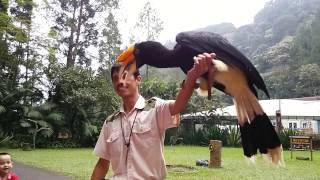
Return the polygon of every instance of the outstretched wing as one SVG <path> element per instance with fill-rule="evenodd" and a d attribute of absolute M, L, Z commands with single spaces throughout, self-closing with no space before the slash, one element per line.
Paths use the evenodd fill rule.
<path fill-rule="evenodd" d="M 177 44 L 175 47 L 175 51 L 178 51 L 179 56 L 183 58 L 191 58 L 195 55 L 205 52 L 215 52 L 217 59 L 221 60 L 225 63 L 230 66 L 235 66 L 244 72 L 248 80 L 248 85 L 257 96 L 257 91 L 253 88 L 253 85 L 260 89 L 264 91 L 269 98 L 269 94 L 262 78 L 258 72 L 249 59 L 233 46 L 224 38 L 221 35 L 209 32 L 193 31 L 183 32 L 179 33 L 176 37 Z M 192 66 L 192 61 L 187 59 L 187 62 L 183 65 L 181 67 L 184 72 L 187 72 Z"/>

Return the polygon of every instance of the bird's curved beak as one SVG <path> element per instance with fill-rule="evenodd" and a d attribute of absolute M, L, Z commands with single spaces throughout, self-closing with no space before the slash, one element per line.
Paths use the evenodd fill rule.
<path fill-rule="evenodd" d="M 118 56 L 116 62 L 121 63 L 122 63 L 126 66 L 130 63 L 135 60 L 134 52 L 135 48 L 135 46 L 133 45 L 131 45 Z"/>
<path fill-rule="evenodd" d="M 136 71 L 137 66 L 136 65 L 136 60 L 134 54 L 135 46 L 133 45 L 131 45 L 119 55 L 116 61 L 116 63 L 121 63 L 123 67 L 121 69 L 120 74 L 124 74 L 123 73 L 126 69 L 128 72 L 127 76 L 135 73 Z"/>

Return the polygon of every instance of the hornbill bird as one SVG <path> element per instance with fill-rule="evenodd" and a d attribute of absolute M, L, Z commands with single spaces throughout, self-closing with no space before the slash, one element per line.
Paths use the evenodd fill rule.
<path fill-rule="evenodd" d="M 209 32 L 193 31 L 179 33 L 176 37 L 176 44 L 172 50 L 168 49 L 159 42 L 151 41 L 145 41 L 131 46 L 118 57 L 117 62 L 122 63 L 125 68 L 129 69 L 129 72 L 133 72 L 145 64 L 155 67 L 160 68 L 180 67 L 185 74 L 193 67 L 194 62 L 193 57 L 205 52 L 210 53 L 215 53 L 217 58 L 212 61 L 212 67 L 200 79 L 200 83 L 199 92 L 205 92 L 210 98 L 211 92 L 211 86 L 233 97 L 233 99 L 236 109 L 238 121 L 240 127 L 242 146 L 244 151 L 244 155 L 254 161 L 258 150 L 273 163 L 279 165 L 283 165 L 282 148 L 279 138 L 268 116 L 266 115 L 258 101 L 258 94 L 256 88 L 260 89 L 270 98 L 268 91 L 264 82 L 260 75 L 249 59 L 233 46 L 221 35 Z"/>

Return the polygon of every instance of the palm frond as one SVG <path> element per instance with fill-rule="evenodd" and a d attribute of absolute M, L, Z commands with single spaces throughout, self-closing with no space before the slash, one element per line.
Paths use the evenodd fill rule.
<path fill-rule="evenodd" d="M 37 123 L 42 127 L 49 127 L 50 126 L 48 122 L 41 120 L 37 121 Z"/>
<path fill-rule="evenodd" d="M 28 128 L 27 131 L 29 134 L 33 134 L 36 133 L 36 129 L 34 128 Z"/>
<path fill-rule="evenodd" d="M 41 114 L 42 113 L 36 110 L 32 110 L 27 113 L 27 117 L 35 119 L 43 119 L 43 115 Z"/>
<path fill-rule="evenodd" d="M 87 114 L 85 110 L 81 107 L 76 108 L 78 109 L 81 114 L 84 118 L 85 119 L 87 119 Z"/>
<path fill-rule="evenodd" d="M 10 134 L 12 135 L 3 134 L 1 131 L 0 136 L 0 144 L 5 143 L 9 141 L 13 138 L 13 133 Z"/>
<path fill-rule="evenodd" d="M 64 120 L 65 117 L 63 116 L 65 115 L 59 112 L 51 112 L 46 118 L 46 120 L 52 124 L 59 125 L 57 126 L 62 126 L 66 124 L 66 122 Z"/>
<path fill-rule="evenodd" d="M 89 137 L 93 136 L 93 135 L 98 133 L 98 129 L 97 126 L 95 126 L 89 123 L 85 123 L 84 126 L 83 133 L 84 131 L 84 136 Z"/>
<path fill-rule="evenodd" d="M 20 122 L 21 127 L 27 128 L 33 126 L 28 122 L 23 120 L 21 121 Z"/>
<path fill-rule="evenodd" d="M 228 144 L 234 147 L 236 147 L 240 145 L 241 141 L 241 137 L 240 130 L 238 128 L 229 126 L 228 129 L 228 133 L 227 138 Z"/>
<path fill-rule="evenodd" d="M 63 121 L 64 117 L 62 113 L 54 112 L 53 112 L 51 113 L 47 116 L 47 119 L 51 120 L 55 122 L 57 122 L 57 124 L 60 122 L 65 122 Z"/>
<path fill-rule="evenodd" d="M 25 92 L 33 93 L 33 90 L 28 88 L 18 88 L 17 91 L 19 93 L 27 93 Z"/>
<path fill-rule="evenodd" d="M 56 105 L 56 104 L 48 102 L 47 102 L 43 104 L 39 107 L 39 108 L 44 111 L 50 111 L 57 106 Z"/>
<path fill-rule="evenodd" d="M 39 130 L 42 136 L 43 135 L 44 137 L 48 137 L 52 136 L 53 132 L 54 131 L 50 128 L 40 128 Z"/>
<path fill-rule="evenodd" d="M 0 114 L 4 113 L 5 111 L 6 113 L 6 108 L 4 106 L 0 105 Z"/>

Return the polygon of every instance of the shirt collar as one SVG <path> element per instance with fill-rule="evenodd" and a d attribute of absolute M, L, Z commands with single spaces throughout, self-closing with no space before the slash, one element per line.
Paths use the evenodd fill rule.
<path fill-rule="evenodd" d="M 145 100 L 140 94 L 139 97 L 136 103 L 135 104 L 133 109 L 140 109 L 140 110 L 144 109 L 145 105 Z M 120 108 L 120 112 L 124 112 L 123 102 L 122 104 L 121 102 Z"/>

